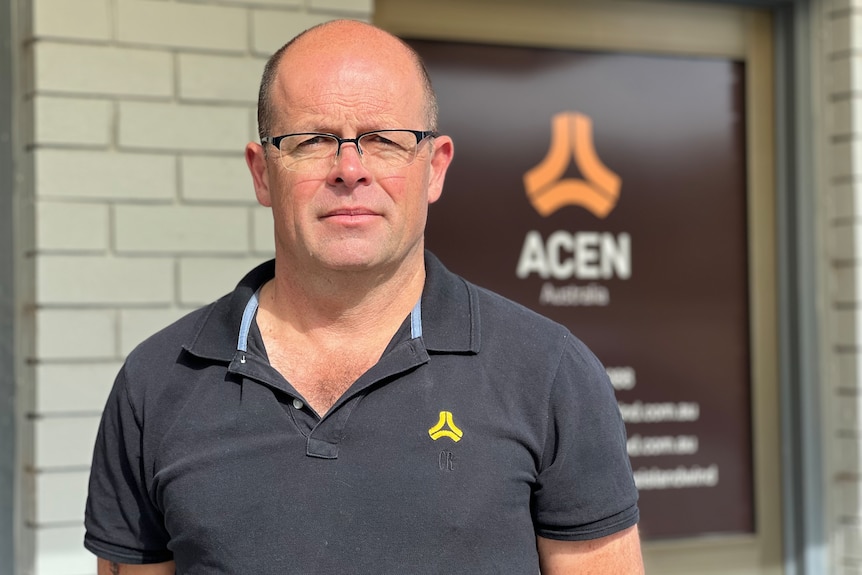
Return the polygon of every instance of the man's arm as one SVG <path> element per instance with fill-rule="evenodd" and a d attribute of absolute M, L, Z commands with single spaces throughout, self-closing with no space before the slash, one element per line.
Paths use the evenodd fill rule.
<path fill-rule="evenodd" d="M 542 575 L 570 575 L 577 574 L 600 575 L 644 575 L 644 570 L 637 527 L 636 525 L 623 531 L 598 539 L 583 541 L 565 541 L 536 537 Z"/>
<path fill-rule="evenodd" d="M 134 564 L 121 564 L 98 558 L 98 575 L 175 575 L 175 564 L 173 561 L 151 564 L 136 565 Z"/>

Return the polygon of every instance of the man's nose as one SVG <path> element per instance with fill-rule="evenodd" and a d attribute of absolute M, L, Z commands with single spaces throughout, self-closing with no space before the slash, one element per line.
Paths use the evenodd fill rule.
<path fill-rule="evenodd" d="M 341 184 L 351 187 L 358 185 L 371 183 L 371 174 L 362 162 L 362 156 L 359 151 L 357 142 L 343 142 L 335 159 L 334 164 L 329 174 L 330 183 L 335 184 Z"/>

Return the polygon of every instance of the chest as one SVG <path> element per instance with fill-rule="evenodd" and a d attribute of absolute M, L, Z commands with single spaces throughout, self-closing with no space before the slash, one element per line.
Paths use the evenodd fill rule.
<path fill-rule="evenodd" d="M 519 405 L 494 392 L 492 380 L 473 382 L 475 394 L 464 393 L 464 381 L 440 381 L 426 365 L 392 380 L 379 382 L 350 402 L 340 405 L 310 429 L 304 423 L 305 413 L 268 386 L 246 379 L 228 395 L 217 391 L 190 407 L 183 424 L 165 438 L 155 462 L 152 490 L 162 510 L 180 563 L 184 555 L 218 553 L 218 549 L 231 549 L 231 557 L 252 557 L 251 562 L 281 558 L 293 564 L 319 565 L 321 572 L 444 572 L 429 565 L 465 566 L 482 557 L 471 573 L 531 573 L 535 544 L 530 505 L 540 447 L 534 441 L 535 433 L 518 431 Z M 308 456 L 311 441 L 331 442 L 335 447 L 334 458 Z M 422 549 L 434 549 L 437 557 L 417 557 Z M 262 564 L 246 572 L 269 573 L 268 567 Z M 216 422 L 212 413 L 231 414 Z M 346 563 L 359 570 L 344 569 Z"/>
<path fill-rule="evenodd" d="M 269 345 L 269 364 L 282 376 L 317 413 L 322 414 L 328 412 L 338 399 L 370 368 L 375 364 L 380 354 L 379 350 L 359 351 L 353 349 L 309 351 L 304 353 L 283 353 L 280 346 Z"/>

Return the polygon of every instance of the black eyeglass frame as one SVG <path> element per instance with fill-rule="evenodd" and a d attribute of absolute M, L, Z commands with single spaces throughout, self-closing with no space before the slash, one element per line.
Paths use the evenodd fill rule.
<path fill-rule="evenodd" d="M 294 133 L 274 137 L 268 136 L 261 138 L 261 144 L 269 143 L 280 150 L 280 142 L 285 138 L 293 136 L 323 136 L 334 138 L 338 144 L 334 158 L 340 157 L 340 150 L 343 144 L 348 143 L 352 143 L 356 146 L 358 153 L 362 156 L 363 152 L 359 142 L 360 138 L 378 133 L 397 132 L 412 133 L 416 138 L 416 143 L 417 147 L 424 139 L 429 138 L 437 137 L 441 134 L 435 131 L 425 131 L 405 129 L 383 129 L 381 130 L 375 130 L 359 134 L 354 138 L 342 138 L 334 134 L 328 133 L 310 132 Z"/>

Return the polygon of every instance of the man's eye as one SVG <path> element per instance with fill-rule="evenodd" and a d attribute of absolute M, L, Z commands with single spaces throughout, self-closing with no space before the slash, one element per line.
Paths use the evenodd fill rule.
<path fill-rule="evenodd" d="M 309 137 L 305 137 L 297 143 L 297 147 L 309 147 L 328 144 L 332 144 L 332 139 L 324 136 L 311 136 Z"/>

